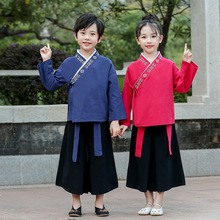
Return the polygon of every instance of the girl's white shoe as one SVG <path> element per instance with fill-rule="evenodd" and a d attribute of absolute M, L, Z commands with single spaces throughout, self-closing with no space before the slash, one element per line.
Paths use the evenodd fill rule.
<path fill-rule="evenodd" d="M 158 208 L 160 209 L 153 208 L 151 209 L 150 214 L 150 215 L 155 216 L 159 216 L 163 215 L 163 209 L 161 205 L 156 203 L 155 204 L 154 202 L 153 207 L 156 206 L 160 207 Z"/>
<path fill-rule="evenodd" d="M 146 205 L 150 205 L 150 207 L 147 207 L 143 208 L 140 210 L 138 212 L 139 215 L 149 215 L 151 212 L 152 208 L 152 204 L 151 203 L 147 203 Z"/>

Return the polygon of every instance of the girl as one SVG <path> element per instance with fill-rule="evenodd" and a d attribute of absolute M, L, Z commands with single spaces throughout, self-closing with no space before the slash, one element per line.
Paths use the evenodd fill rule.
<path fill-rule="evenodd" d="M 46 89 L 51 91 L 57 89 L 68 82 L 68 121 L 66 125 L 61 152 L 56 181 L 56 185 L 60 186 L 72 194 L 73 200 L 72 207 L 68 215 L 74 217 L 81 216 L 81 206 L 80 195 L 90 192 L 96 196 L 95 207 L 95 213 L 99 216 L 106 216 L 110 213 L 104 208 L 103 199 L 104 194 L 118 187 L 117 178 L 113 154 L 110 131 L 113 137 L 119 135 L 120 130 L 118 120 L 125 119 L 126 115 L 123 104 L 117 78 L 116 72 L 112 63 L 109 59 L 98 54 L 95 47 L 101 40 L 104 32 L 104 23 L 92 14 L 83 14 L 77 20 L 74 27 L 75 38 L 81 48 L 74 57 L 67 58 L 54 73 L 50 59 L 52 52 L 49 45 L 42 48 L 40 52 L 43 60 L 38 66 L 42 82 Z M 109 133 L 109 121 L 112 121 L 110 127 Z"/>
<path fill-rule="evenodd" d="M 127 116 L 127 119 L 121 121 L 121 136 L 130 125 L 130 114 L 132 108 L 133 114 L 133 124 L 130 151 L 130 154 L 126 186 L 144 192 L 146 199 L 146 205 L 137 213 L 141 215 L 163 215 L 162 205 L 164 192 L 174 187 L 178 186 L 185 185 L 185 181 L 176 134 L 175 128 L 173 91 L 184 93 L 188 91 L 190 87 L 198 67 L 192 61 L 192 53 L 188 50 L 186 44 L 184 49 L 183 59 L 180 72 L 172 61 L 162 57 L 161 53 L 156 50 L 163 39 L 162 30 L 160 23 L 156 21 L 153 15 L 147 14 L 138 24 L 136 28 L 136 40 L 143 50 L 138 60 L 129 65 L 126 74 L 122 96 Z"/>

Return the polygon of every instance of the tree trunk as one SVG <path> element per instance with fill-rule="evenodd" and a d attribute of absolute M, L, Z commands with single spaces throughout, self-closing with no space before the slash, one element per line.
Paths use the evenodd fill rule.
<path fill-rule="evenodd" d="M 169 0 L 169 3 L 168 3 L 166 15 L 165 14 L 162 26 L 163 34 L 163 39 L 162 43 L 160 43 L 158 50 L 160 51 L 162 55 L 164 55 L 164 51 L 167 43 L 168 38 L 168 34 L 170 25 L 172 18 L 173 11 L 175 7 L 175 1 L 171 0 Z"/>

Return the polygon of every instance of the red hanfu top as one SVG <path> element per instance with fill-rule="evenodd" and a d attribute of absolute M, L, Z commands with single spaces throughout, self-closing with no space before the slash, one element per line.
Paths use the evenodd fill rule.
<path fill-rule="evenodd" d="M 133 114 L 133 124 L 137 127 L 142 127 L 162 125 L 170 125 L 175 123 L 174 112 L 174 104 L 173 91 L 181 93 L 185 93 L 189 90 L 198 67 L 194 62 L 189 63 L 182 60 L 181 70 L 179 70 L 173 61 L 162 57 L 160 51 L 154 61 L 150 63 L 142 53 L 138 60 L 130 64 L 126 73 L 122 96 L 127 116 L 127 119 L 119 121 L 121 124 L 130 126 L 130 114 L 132 108 Z M 171 137 L 171 126 L 167 128 L 168 141 Z M 138 131 L 137 140 L 139 136 L 143 136 L 143 131 Z M 141 144 L 142 146 L 142 139 Z M 171 155 L 171 148 L 170 153 Z"/>

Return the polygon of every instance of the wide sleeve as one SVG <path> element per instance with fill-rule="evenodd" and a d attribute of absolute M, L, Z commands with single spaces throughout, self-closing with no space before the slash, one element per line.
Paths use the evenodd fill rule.
<path fill-rule="evenodd" d="M 66 83 L 66 81 L 63 75 L 63 68 L 64 64 L 62 63 L 60 67 L 54 73 L 54 69 L 53 69 L 51 60 L 50 59 L 43 62 L 40 62 L 37 66 L 39 71 L 41 80 L 45 88 L 50 91 L 53 91 L 59 88 L 64 84 Z"/>
<path fill-rule="evenodd" d="M 189 90 L 195 75 L 197 71 L 198 67 L 195 63 L 192 62 L 190 63 L 183 61 L 182 60 L 181 68 L 180 72 L 179 70 L 173 62 L 173 76 L 174 90 L 175 92 L 184 93 L 188 92 L 188 90 Z"/>
<path fill-rule="evenodd" d="M 109 72 L 108 90 L 109 112 L 109 121 L 119 120 L 127 118 L 126 117 L 126 115 L 122 99 L 120 89 L 116 72 L 114 67 L 113 64 L 111 64 Z"/>
<path fill-rule="evenodd" d="M 120 124 L 125 125 L 129 127 L 131 119 L 130 119 L 132 104 L 133 91 L 132 87 L 131 78 L 129 68 L 129 66 L 126 73 L 123 89 L 122 92 L 122 97 L 125 109 L 126 115 L 127 115 L 127 119 L 123 120 L 120 121 Z"/>

